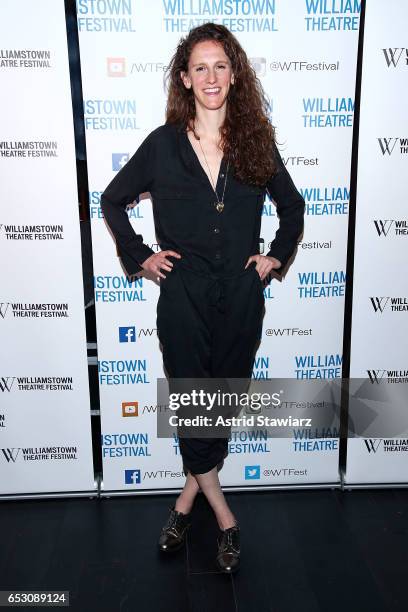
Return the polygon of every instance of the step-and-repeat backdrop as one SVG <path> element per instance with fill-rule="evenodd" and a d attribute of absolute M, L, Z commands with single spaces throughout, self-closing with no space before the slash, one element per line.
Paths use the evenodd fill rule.
<path fill-rule="evenodd" d="M 277 138 L 282 158 L 306 202 L 305 231 L 295 259 L 283 283 L 273 279 L 265 289 L 266 307 L 262 341 L 255 362 L 253 378 L 330 379 L 341 377 L 345 274 L 352 131 L 360 3 L 313 0 L 209 1 L 154 0 L 143 3 L 132 0 L 77 0 L 77 8 L 85 116 L 94 262 L 101 414 L 104 490 L 176 489 L 184 483 L 177 439 L 156 439 L 157 378 L 163 378 L 162 359 L 156 331 L 156 307 L 159 291 L 157 285 L 140 277 L 129 281 L 117 256 L 115 245 L 101 214 L 99 195 L 151 131 L 163 123 L 166 95 L 163 83 L 164 71 L 180 39 L 190 28 L 210 20 L 227 26 L 243 45 L 270 99 L 272 123 L 277 127 Z M 270 439 L 262 428 L 254 431 L 233 429 L 229 446 L 230 454 L 219 476 L 223 486 L 301 485 L 338 482 L 338 430 L 298 429 L 292 439 Z M 157 250 L 150 199 L 144 199 L 128 211 L 130 222 L 148 245 Z M 266 199 L 262 224 L 262 244 L 265 254 L 278 226 L 275 205 Z"/>
<path fill-rule="evenodd" d="M 255 380 L 275 378 L 335 382 L 341 377 L 350 162 L 360 2 L 322 2 L 317 0 L 216 2 L 157 0 L 142 5 L 133 0 L 77 0 L 93 238 L 104 483 L 105 491 L 169 490 L 184 484 L 177 438 L 159 439 L 156 435 L 157 412 L 167 408 L 157 403 L 156 380 L 164 377 L 156 326 L 157 285 L 142 278 L 127 279 L 100 210 L 100 194 L 149 133 L 163 123 L 166 94 L 163 82 L 165 68 L 181 36 L 200 23 L 212 21 L 226 25 L 241 41 L 270 99 L 270 109 L 282 157 L 306 203 L 305 229 L 296 257 L 283 282 L 273 279 L 265 288 L 265 314 L 262 340 L 252 373 Z M 0 150 L 2 173 L 0 212 L 1 284 L 0 314 L 1 352 L 0 389 L 0 495 L 89 491 L 94 489 L 73 129 L 63 1 L 41 0 L 41 9 L 27 0 L 7 0 L 1 6 L 0 82 L 3 90 Z M 402 178 L 408 146 L 405 120 L 407 52 L 404 39 L 407 8 L 397 0 L 384 4 L 373 0 L 367 6 L 361 99 L 352 333 L 350 413 L 346 484 L 407 482 L 408 431 L 405 405 L 407 377 L 404 343 L 408 297 L 404 240 L 408 231 Z M 232 428 L 228 459 L 219 475 L 224 486 L 316 485 L 338 482 L 338 428 L 334 427 L 295 428 L 291 438 L 271 438 L 265 429 Z M 150 199 L 145 198 L 127 212 L 131 223 L 151 247 L 157 250 Z M 263 212 L 260 252 L 266 252 L 278 226 L 274 203 L 266 199 Z M 320 396 L 316 396 L 316 407 L 329 412 L 334 406 Z"/>
<path fill-rule="evenodd" d="M 43 0 L 39 3 L 26 0 L 3 0 L 0 5 L 0 86 L 1 90 L 0 137 L 1 194 L 0 205 L 0 347 L 0 495 L 95 491 L 92 450 L 79 221 L 73 126 L 64 5 L 63 0 Z"/>
<path fill-rule="evenodd" d="M 408 4 L 399 0 L 392 0 L 385 4 L 379 0 L 369 0 L 366 8 L 361 93 L 354 268 L 351 357 L 351 393 L 349 409 L 350 437 L 348 441 L 346 479 L 347 484 L 408 482 L 408 367 L 407 363 L 408 311 L 407 239 L 408 235 L 407 191 L 408 123 L 407 118 L 408 96 L 408 57 L 407 40 Z"/>

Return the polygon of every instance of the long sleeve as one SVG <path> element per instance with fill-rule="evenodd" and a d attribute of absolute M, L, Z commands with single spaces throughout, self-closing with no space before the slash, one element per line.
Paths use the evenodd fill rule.
<path fill-rule="evenodd" d="M 130 159 L 109 184 L 101 196 L 101 208 L 105 219 L 116 241 L 118 251 L 127 272 L 130 276 L 142 270 L 141 264 L 155 252 L 143 242 L 143 236 L 135 232 L 129 220 L 126 210 L 127 205 L 137 199 L 140 194 L 150 190 L 153 180 L 154 166 L 153 161 L 153 149 L 149 135 Z"/>
<path fill-rule="evenodd" d="M 267 256 L 275 257 L 281 262 L 282 266 L 274 271 L 281 275 L 296 247 L 298 239 L 303 230 L 304 224 L 304 217 L 305 203 L 303 198 L 295 186 L 283 162 L 279 152 L 275 144 L 274 145 L 275 157 L 278 168 L 276 173 L 268 182 L 266 186 L 270 196 L 276 202 L 279 221 L 279 226 Z"/>

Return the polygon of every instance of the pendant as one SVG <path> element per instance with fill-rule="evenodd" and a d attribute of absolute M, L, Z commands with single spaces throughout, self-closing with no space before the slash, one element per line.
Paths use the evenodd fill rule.
<path fill-rule="evenodd" d="M 222 201 L 218 201 L 215 206 L 216 206 L 216 208 L 218 212 L 222 212 L 224 208 L 224 203 Z"/>

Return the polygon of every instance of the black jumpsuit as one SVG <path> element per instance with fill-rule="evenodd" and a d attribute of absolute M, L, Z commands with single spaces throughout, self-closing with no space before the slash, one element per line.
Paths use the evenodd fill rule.
<path fill-rule="evenodd" d="M 277 204 L 279 227 L 267 255 L 281 260 L 282 266 L 277 272 L 281 273 L 292 254 L 302 231 L 305 203 L 295 186 L 276 148 L 275 153 L 278 171 L 263 188 L 241 183 L 234 178 L 231 166 L 228 172 L 223 211 L 219 213 L 215 207 L 216 198 L 208 178 L 189 140 L 185 128 L 167 123 L 151 132 L 128 162 L 113 179 L 101 196 L 101 207 L 105 218 L 116 240 L 118 251 L 128 274 L 132 275 L 142 270 L 141 263 L 154 253 L 143 241 L 142 235 L 135 233 L 124 209 L 142 193 L 151 192 L 156 236 L 161 250 L 173 250 L 181 255 L 181 259 L 171 258 L 173 268 L 160 283 L 160 295 L 157 306 L 157 329 L 163 352 L 163 363 L 169 378 L 231 378 L 250 379 L 257 345 L 261 336 L 264 303 L 263 284 L 253 262 L 245 271 L 244 266 L 251 255 L 258 254 L 262 211 L 266 189 Z M 216 466 L 219 470 L 228 452 L 228 438 L 187 438 L 179 437 L 184 473 L 204 474 Z M 227 163 L 223 158 L 216 187 L 220 198 L 223 190 Z"/>

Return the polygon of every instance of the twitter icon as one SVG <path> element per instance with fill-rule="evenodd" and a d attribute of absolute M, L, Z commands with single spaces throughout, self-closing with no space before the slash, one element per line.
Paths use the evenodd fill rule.
<path fill-rule="evenodd" d="M 245 478 L 246 480 L 251 479 L 260 479 L 260 465 L 246 465 L 245 468 Z"/>

